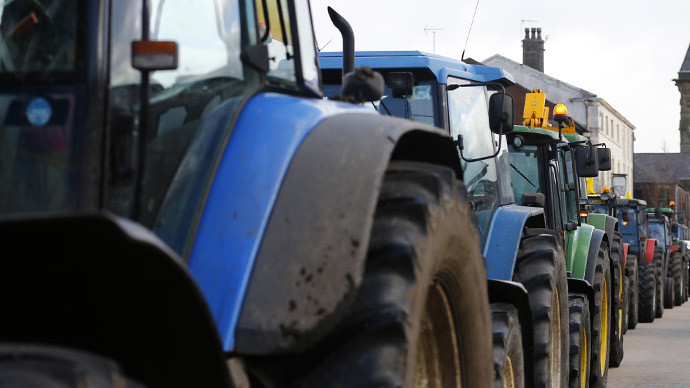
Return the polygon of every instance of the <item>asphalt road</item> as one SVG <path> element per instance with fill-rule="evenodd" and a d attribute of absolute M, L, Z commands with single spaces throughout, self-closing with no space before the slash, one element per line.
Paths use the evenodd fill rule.
<path fill-rule="evenodd" d="M 671 310 L 666 309 L 663 318 L 657 319 L 652 323 L 639 323 L 635 330 L 629 330 L 624 337 L 624 358 L 619 368 L 609 368 L 608 381 L 608 388 L 623 387 L 690 388 L 690 301 Z"/>

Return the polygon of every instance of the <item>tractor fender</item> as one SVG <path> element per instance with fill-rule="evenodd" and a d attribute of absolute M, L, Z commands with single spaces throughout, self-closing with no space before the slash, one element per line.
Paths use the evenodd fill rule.
<path fill-rule="evenodd" d="M 587 264 L 584 279 L 585 280 L 592 284 L 594 283 L 595 266 L 597 261 L 598 253 L 600 247 L 603 242 L 606 242 L 605 238 L 605 234 L 603 230 L 599 229 L 594 229 L 592 234 L 591 241 L 589 248 L 589 253 L 587 259 Z"/>
<path fill-rule="evenodd" d="M 672 253 L 678 251 L 680 251 L 680 246 L 677 246 L 673 245 L 668 248 L 670 248 L 670 252 Z"/>
<path fill-rule="evenodd" d="M 490 303 L 507 303 L 516 307 L 518 311 L 518 317 L 521 324 L 523 349 L 527 350 L 524 355 L 526 386 L 533 386 L 533 364 L 534 362 L 533 357 L 534 339 L 533 318 L 527 290 L 521 283 L 511 281 L 492 279 L 488 279 L 488 290 Z"/>
<path fill-rule="evenodd" d="M 592 235 L 595 230 L 595 228 L 591 225 L 583 223 L 577 229 L 569 234 L 569 241 L 567 251 L 567 271 L 571 272 L 574 278 L 584 279 L 588 261 L 589 261 L 590 249 Z"/>
<path fill-rule="evenodd" d="M 647 239 L 645 244 L 646 248 L 645 253 L 645 261 L 648 262 L 652 262 L 657 241 L 656 239 Z"/>
<path fill-rule="evenodd" d="M 314 127 L 299 145 L 283 178 L 265 229 L 257 232 L 263 236 L 257 249 L 255 259 L 243 269 L 247 280 L 245 284 L 229 283 L 217 278 L 214 286 L 206 288 L 207 294 L 212 293 L 219 302 L 231 291 L 238 297 L 229 301 L 233 310 L 222 308 L 216 316 L 226 352 L 232 350 L 245 354 L 274 354 L 298 350 L 317 342 L 342 320 L 354 299 L 363 277 L 369 238 L 380 189 L 388 165 L 391 160 L 421 161 L 448 166 L 461 178 L 460 162 L 456 148 L 449 136 L 439 129 L 411 121 L 371 113 L 344 113 L 328 117 Z M 204 249 L 223 249 L 216 241 Z M 212 275 L 218 268 L 210 266 L 207 270 Z"/>
<path fill-rule="evenodd" d="M 594 290 L 590 282 L 586 280 L 572 277 L 568 277 L 567 281 L 568 283 L 568 293 L 579 293 L 587 295 L 589 303 L 590 311 L 594 311 L 595 307 Z"/>
<path fill-rule="evenodd" d="M 623 268 L 627 268 L 627 259 L 630 246 L 630 244 L 628 243 L 623 243 Z"/>
<path fill-rule="evenodd" d="M 596 228 L 602 230 L 605 234 L 604 239 L 611 247 L 611 243 L 614 236 L 614 232 L 618 230 L 618 219 L 614 217 L 604 214 L 591 213 L 588 218 L 588 223 Z"/>
<path fill-rule="evenodd" d="M 494 213 L 485 244 L 483 254 L 486 260 L 488 279 L 512 280 L 520 242 L 523 236 L 523 231 L 525 227 L 541 228 L 545 227 L 545 218 L 543 208 L 511 205 L 498 208 Z"/>
<path fill-rule="evenodd" d="M 130 377 L 147 386 L 186 386 L 225 387 L 232 386 L 225 356 L 215 324 L 201 292 L 180 258 L 151 232 L 139 224 L 105 213 L 28 218 L 19 220 L 2 220 L 0 225 L 3 247 L 16 255 L 13 260 L 5 260 L 0 275 L 0 302 L 3 307 L 3 318 L 0 322 L 0 342 L 37 343 L 90 352 L 116 361 Z"/>

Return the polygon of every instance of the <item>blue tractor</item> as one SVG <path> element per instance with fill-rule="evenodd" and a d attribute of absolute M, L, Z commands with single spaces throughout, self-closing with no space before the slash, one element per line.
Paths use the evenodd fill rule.
<path fill-rule="evenodd" d="M 493 158 L 470 176 L 494 178 L 468 182 L 474 214 L 468 210 L 460 158 L 449 133 L 424 123 L 383 116 L 352 103 L 325 101 L 308 0 L 220 0 L 199 2 L 155 0 L 86 0 L 82 1 L 16 0 L 0 4 L 0 231 L 6 252 L 0 273 L 1 303 L 0 346 L 2 385 L 105 386 L 109 380 L 139 382 L 148 386 L 255 387 L 489 386 L 492 382 L 492 339 L 485 266 L 471 218 L 475 213 L 484 221 L 498 202 L 509 202 L 511 189 L 497 183 Z M 349 67 L 344 80 L 350 91 L 345 99 L 378 100 L 384 80 L 372 73 L 364 81 Z M 503 222 L 481 232 L 488 242 L 510 222 L 540 224 L 536 210 L 495 210 Z M 501 105 L 492 118 L 499 132 L 509 117 Z M 346 33 L 350 28 L 340 16 L 331 11 L 333 22 Z M 507 283 L 500 297 L 521 299 L 507 291 L 520 288 Z M 351 33 L 345 35 L 346 48 L 354 45 Z"/>
<path fill-rule="evenodd" d="M 482 252 L 487 264 L 494 336 L 494 386 L 529 386 L 562 387 L 568 384 L 569 331 L 568 324 L 568 284 L 565 255 L 555 232 L 546 226 L 543 194 L 523 195 L 522 206 L 515 205 L 510 163 L 505 135 L 512 131 L 512 112 L 509 126 L 499 131 L 492 130 L 494 105 L 513 107 L 512 97 L 504 93 L 504 87 L 513 84 L 512 77 L 501 69 L 483 66 L 469 65 L 457 60 L 432 54 L 412 51 L 408 52 L 356 52 L 356 65 L 370 68 L 384 75 L 385 89 L 381 99 L 363 104 L 385 116 L 395 116 L 439 127 L 456 141 L 457 153 L 460 157 L 467 197 L 481 241 Z M 319 53 L 326 96 L 336 96 L 347 89 L 340 85 L 342 53 Z M 415 149 L 438 150 L 434 144 L 421 141 L 414 143 Z"/>

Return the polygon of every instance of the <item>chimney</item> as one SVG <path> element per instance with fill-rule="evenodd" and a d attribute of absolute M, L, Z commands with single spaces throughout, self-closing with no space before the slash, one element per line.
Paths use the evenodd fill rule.
<path fill-rule="evenodd" d="M 523 45 L 523 64 L 542 72 L 544 71 L 544 41 L 541 36 L 541 28 L 525 28 L 525 37 L 522 41 Z"/>

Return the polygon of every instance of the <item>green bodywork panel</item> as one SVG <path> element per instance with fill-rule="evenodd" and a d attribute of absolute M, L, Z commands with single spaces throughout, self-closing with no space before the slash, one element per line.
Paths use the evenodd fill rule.
<path fill-rule="evenodd" d="M 575 142 L 584 141 L 589 140 L 586 138 L 578 134 L 563 134 L 563 135 L 570 143 Z"/>
<path fill-rule="evenodd" d="M 606 232 L 606 223 L 607 215 L 603 214 L 590 213 L 587 219 L 587 223 L 595 227 L 595 228 L 603 231 Z"/>
<path fill-rule="evenodd" d="M 588 259 L 592 236 L 595 229 L 592 225 L 582 223 L 577 230 L 568 233 L 568 246 L 566 254 L 566 265 L 567 271 L 571 272 L 575 278 L 584 279 Z"/>
<path fill-rule="evenodd" d="M 558 140 L 558 132 L 542 128 L 534 127 L 529 127 L 525 126 L 515 125 L 513 131 L 514 133 L 518 133 L 533 134 L 547 136 L 553 139 Z"/>

